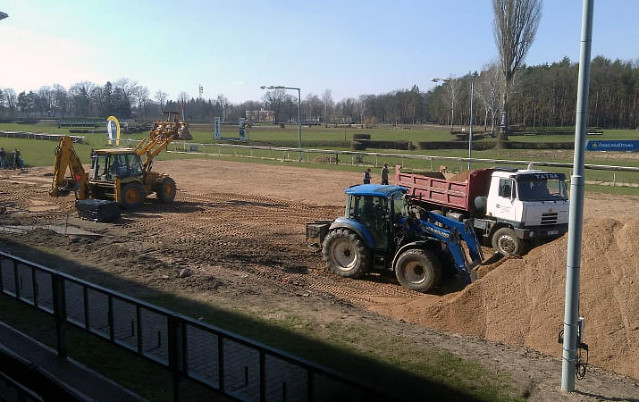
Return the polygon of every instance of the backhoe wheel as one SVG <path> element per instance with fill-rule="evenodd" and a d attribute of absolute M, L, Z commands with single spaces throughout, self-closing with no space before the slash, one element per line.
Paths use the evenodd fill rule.
<path fill-rule="evenodd" d="M 145 194 L 143 186 L 137 182 L 126 183 L 122 188 L 121 194 L 120 205 L 124 208 L 129 209 L 133 209 L 138 208 L 144 204 Z"/>
<path fill-rule="evenodd" d="M 328 268 L 334 273 L 343 277 L 358 278 L 363 276 L 368 270 L 372 261 L 372 254 L 358 235 L 346 229 L 337 229 L 329 232 L 324 241 L 323 245 L 322 254 Z"/>
<path fill-rule="evenodd" d="M 175 181 L 171 178 L 165 178 L 159 187 L 157 193 L 157 197 L 160 201 L 164 203 L 168 203 L 172 202 L 175 198 L 176 194 L 176 186 Z"/>
<path fill-rule="evenodd" d="M 395 267 L 395 273 L 400 285 L 419 292 L 426 293 L 433 289 L 439 283 L 441 276 L 441 263 L 435 254 L 430 251 L 419 249 L 409 249 L 401 254 L 397 260 Z"/>
<path fill-rule="evenodd" d="M 522 254 L 524 246 L 522 239 L 516 236 L 515 232 L 510 228 L 504 227 L 499 229 L 493 234 L 492 241 L 492 247 L 497 251 L 505 256 L 508 255 L 514 255 L 518 256 Z"/>

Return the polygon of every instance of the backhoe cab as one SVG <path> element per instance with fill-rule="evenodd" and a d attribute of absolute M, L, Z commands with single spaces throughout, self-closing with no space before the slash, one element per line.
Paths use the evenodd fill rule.
<path fill-rule="evenodd" d="M 174 180 L 167 175 L 151 171 L 154 158 L 174 139 L 192 139 L 185 121 L 179 121 L 178 113 L 165 113 L 165 119 L 155 122 L 148 136 L 138 144 L 136 148 L 112 148 L 93 150 L 91 156 L 91 169 L 86 172 L 75 151 L 70 137 L 66 136 L 61 139 L 56 151 L 56 157 L 54 167 L 54 178 L 50 195 L 54 196 L 67 195 L 71 190 L 75 192 L 77 200 L 93 199 L 110 200 L 127 209 L 141 207 L 147 195 L 154 193 L 161 202 L 172 202 L 176 194 L 176 186 Z M 68 168 L 72 176 L 65 176 Z"/>

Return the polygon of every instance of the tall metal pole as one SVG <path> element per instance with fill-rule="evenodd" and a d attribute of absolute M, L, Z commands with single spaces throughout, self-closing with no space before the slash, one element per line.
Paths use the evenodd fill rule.
<path fill-rule="evenodd" d="M 472 164 L 471 166 L 472 152 L 473 130 L 473 109 L 474 87 L 474 79 L 471 74 L 471 87 L 470 110 L 469 134 L 469 135 L 468 162 L 468 170 L 471 170 Z"/>
<path fill-rule="evenodd" d="M 298 137 L 299 157 L 299 161 L 300 163 L 303 159 L 302 144 L 302 139 L 301 134 L 302 130 L 301 113 L 301 89 L 299 88 L 295 88 L 298 92 Z"/>
<path fill-rule="evenodd" d="M 573 392 L 575 388 L 576 367 L 577 359 L 577 336 L 580 277 L 580 267 L 583 223 L 584 175 L 584 154 L 587 120 L 592 33 L 593 7 L 594 0 L 583 0 L 583 6 L 581 48 L 576 111 L 575 143 L 573 173 L 571 177 L 567 260 L 566 273 L 566 284 L 562 370 L 561 390 L 565 392 Z"/>

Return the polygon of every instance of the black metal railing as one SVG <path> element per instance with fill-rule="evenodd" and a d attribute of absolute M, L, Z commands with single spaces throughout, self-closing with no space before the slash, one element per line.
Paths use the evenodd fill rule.
<path fill-rule="evenodd" d="M 179 400 L 179 381 L 186 377 L 234 398 L 253 401 L 299 401 L 350 400 L 393 399 L 368 386 L 345 377 L 333 371 L 284 352 L 214 326 L 125 295 L 0 251 L 0 292 L 54 316 L 56 321 L 57 353 L 60 358 L 67 358 L 65 327 L 70 324 L 168 368 L 173 374 L 174 399 Z"/>

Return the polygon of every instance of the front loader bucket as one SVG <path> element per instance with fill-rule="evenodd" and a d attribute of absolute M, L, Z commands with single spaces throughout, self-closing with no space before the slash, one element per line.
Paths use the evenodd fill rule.
<path fill-rule="evenodd" d="M 185 122 L 179 122 L 178 124 L 177 137 L 178 138 L 182 140 L 192 140 L 193 138 L 189 131 L 188 124 Z"/>
<path fill-rule="evenodd" d="M 475 282 L 479 277 L 478 271 L 481 266 L 490 265 L 495 263 L 499 261 L 505 256 L 500 253 L 496 251 L 487 259 L 482 261 L 469 264 L 468 269 L 469 274 L 470 282 Z"/>

